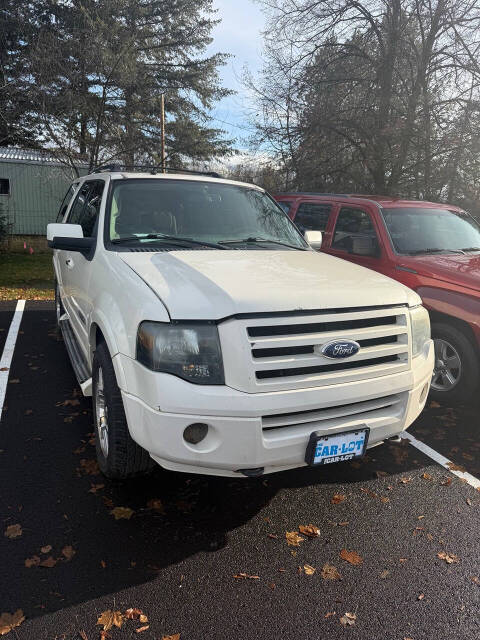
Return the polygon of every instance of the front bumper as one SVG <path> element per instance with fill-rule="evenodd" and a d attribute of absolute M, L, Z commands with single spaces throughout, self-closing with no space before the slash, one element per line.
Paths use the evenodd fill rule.
<path fill-rule="evenodd" d="M 311 432 L 332 433 L 351 430 L 363 424 L 370 428 L 369 447 L 397 435 L 410 426 L 423 409 L 428 393 L 434 362 L 433 343 L 430 343 L 424 354 L 412 360 L 412 370 L 373 379 L 324 387 L 253 394 L 244 393 L 225 386 L 196 386 L 170 375 L 152 372 L 126 356 L 118 354 L 113 358 L 131 435 L 162 467 L 171 470 L 214 475 L 241 477 L 240 470 L 262 468 L 268 473 L 305 466 L 304 457 Z M 208 436 L 198 445 L 188 444 L 183 438 L 184 428 L 197 421 L 209 425 Z M 280 415 L 286 424 L 279 427 L 276 418 Z"/>

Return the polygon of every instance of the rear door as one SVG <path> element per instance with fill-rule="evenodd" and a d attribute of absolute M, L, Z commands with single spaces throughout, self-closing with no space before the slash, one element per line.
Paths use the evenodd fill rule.
<path fill-rule="evenodd" d="M 334 210 L 334 206 L 332 203 L 324 202 L 301 201 L 296 211 L 294 218 L 294 222 L 303 235 L 307 231 L 311 230 L 320 231 L 324 234 L 327 230 L 329 222 Z"/>

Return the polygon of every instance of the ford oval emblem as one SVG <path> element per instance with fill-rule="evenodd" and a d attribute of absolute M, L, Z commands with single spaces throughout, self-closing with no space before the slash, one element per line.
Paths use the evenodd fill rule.
<path fill-rule="evenodd" d="M 358 353 L 360 349 L 360 345 L 356 342 L 352 340 L 346 339 L 342 340 L 338 339 L 326 343 L 321 349 L 321 353 L 326 357 L 332 359 L 342 359 L 351 357 Z"/>

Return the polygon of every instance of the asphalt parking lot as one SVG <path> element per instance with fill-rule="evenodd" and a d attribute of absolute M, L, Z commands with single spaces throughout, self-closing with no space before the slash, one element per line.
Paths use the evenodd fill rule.
<path fill-rule="evenodd" d="M 318 470 L 304 469 L 251 480 L 231 480 L 168 473 L 159 469 L 150 476 L 125 484 L 110 482 L 97 473 L 94 452 L 91 401 L 80 395 L 63 343 L 56 333 L 53 303 L 27 302 L 12 361 L 0 429 L 0 488 L 1 550 L 0 613 L 23 609 L 26 620 L 10 633 L 18 639 L 47 639 L 100 638 L 100 627 L 95 624 L 102 611 L 141 608 L 148 617 L 148 628 L 137 635 L 138 621 L 130 621 L 108 632 L 111 638 L 158 638 L 179 633 L 181 640 L 219 640 L 355 638 L 365 640 L 466 640 L 480 637 L 479 601 L 480 565 L 478 549 L 480 492 L 405 441 L 372 449 L 362 461 Z M 431 404 L 410 431 L 419 440 L 449 459 L 453 470 L 463 469 L 480 479 L 480 405 L 451 408 Z M 0 303 L 0 353 L 1 357 L 16 303 Z M 290 547 L 285 534 L 310 523 L 319 528 L 319 535 Z"/>

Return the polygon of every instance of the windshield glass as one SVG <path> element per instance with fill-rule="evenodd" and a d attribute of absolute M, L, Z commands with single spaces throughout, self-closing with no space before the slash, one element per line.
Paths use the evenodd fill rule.
<path fill-rule="evenodd" d="M 402 208 L 382 209 L 382 213 L 395 250 L 399 253 L 405 254 L 440 253 L 471 251 L 480 250 L 480 225 L 466 213 L 444 209 L 416 208 Z"/>
<path fill-rule="evenodd" d="M 110 241 L 121 245 L 122 240 L 141 244 L 173 242 L 176 238 L 181 242 L 196 241 L 199 245 L 203 241 L 212 244 L 228 243 L 220 248 L 234 248 L 236 243 L 259 249 L 286 249 L 290 247 L 304 249 L 308 246 L 289 218 L 267 194 L 254 188 L 203 181 L 174 180 L 162 179 L 131 179 L 114 181 L 107 227 Z M 169 238 L 154 237 L 156 233 Z"/>

